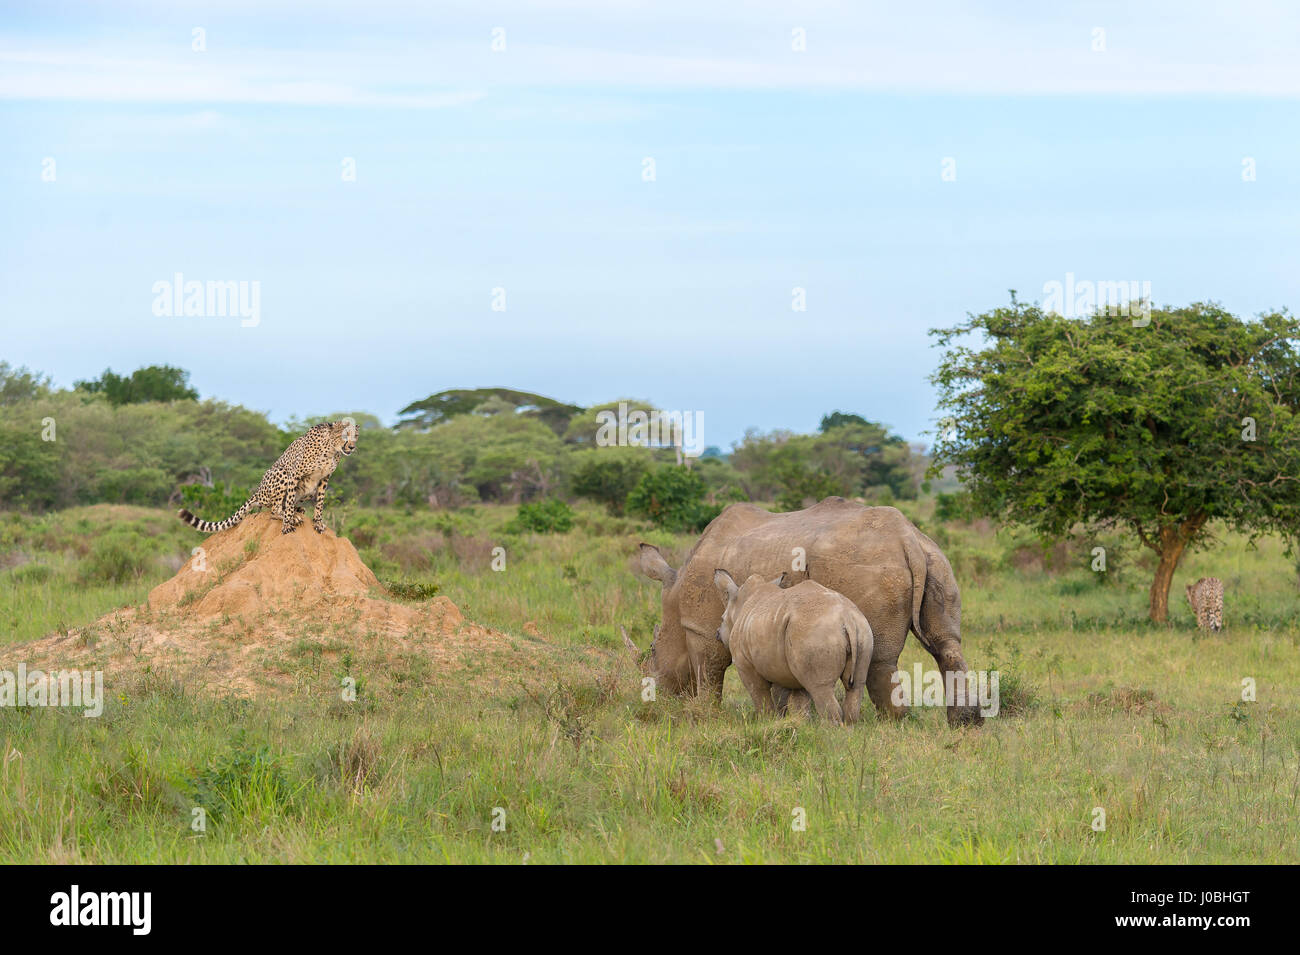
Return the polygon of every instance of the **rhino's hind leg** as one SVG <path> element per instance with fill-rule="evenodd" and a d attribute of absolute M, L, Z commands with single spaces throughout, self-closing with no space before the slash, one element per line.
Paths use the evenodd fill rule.
<path fill-rule="evenodd" d="M 827 720 L 834 725 L 842 725 L 844 721 L 842 709 L 834 693 L 834 684 L 811 688 L 810 692 L 819 716 Z"/>
<path fill-rule="evenodd" d="M 892 695 L 895 689 L 894 676 L 897 671 L 895 662 L 873 661 L 868 672 L 866 690 L 881 717 L 901 718 L 906 715 L 907 707 L 893 702 Z"/>
<path fill-rule="evenodd" d="M 736 668 L 742 682 L 749 692 L 757 710 L 761 713 L 770 715 L 776 713 L 776 707 L 773 701 L 772 684 L 766 680 L 750 667 L 737 663 Z"/>
<path fill-rule="evenodd" d="M 846 690 L 843 709 L 845 721 L 850 724 L 857 723 L 860 718 L 863 693 L 865 688 L 860 684 Z"/>
<path fill-rule="evenodd" d="M 808 719 L 812 716 L 813 700 L 807 690 L 801 689 L 789 691 L 787 701 L 787 711 L 804 719 Z"/>
<path fill-rule="evenodd" d="M 811 716 L 812 700 L 806 690 L 800 689 L 793 690 L 773 683 L 771 691 L 773 702 L 779 715 L 786 716 L 791 712 L 804 717 Z"/>

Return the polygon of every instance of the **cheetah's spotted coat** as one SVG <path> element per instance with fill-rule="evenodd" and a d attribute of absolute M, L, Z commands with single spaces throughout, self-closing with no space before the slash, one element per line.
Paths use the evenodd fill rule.
<path fill-rule="evenodd" d="M 1187 597 L 1196 616 L 1198 627 L 1203 630 L 1220 631 L 1223 625 L 1223 609 L 1224 587 L 1220 579 L 1212 577 L 1200 578 L 1195 584 L 1189 584 L 1186 588 Z"/>
<path fill-rule="evenodd" d="M 252 496 L 230 517 L 220 522 L 203 521 L 184 508 L 178 512 L 180 519 L 203 532 L 220 531 L 239 524 L 250 510 L 256 507 L 268 508 L 275 517 L 283 522 L 282 533 L 292 533 L 303 521 L 303 509 L 298 507 L 298 501 L 314 494 L 315 504 L 312 526 L 319 533 L 325 530 L 322 515 L 325 494 L 330 477 L 342 456 L 350 455 L 356 448 L 357 426 L 348 420 L 317 425 L 295 440 L 265 474 Z"/>

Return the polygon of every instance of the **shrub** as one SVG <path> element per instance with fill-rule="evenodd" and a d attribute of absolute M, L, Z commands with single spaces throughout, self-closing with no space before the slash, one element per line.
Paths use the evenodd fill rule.
<path fill-rule="evenodd" d="M 808 500 L 818 502 L 829 496 L 845 494 L 844 481 L 823 471 L 810 469 L 800 464 L 790 463 L 777 469 L 777 474 L 782 488 L 776 502 L 781 510 L 790 511 L 802 509 Z"/>
<path fill-rule="evenodd" d="M 154 546 L 148 539 L 135 534 L 118 533 L 97 538 L 92 545 L 90 552 L 81 565 L 80 576 L 82 583 L 119 584 L 140 579 L 150 564 L 154 555 Z"/>
<path fill-rule="evenodd" d="M 648 454 L 639 449 L 605 448 L 581 452 L 571 477 L 571 486 L 574 494 L 604 504 L 611 516 L 623 515 L 628 496 L 648 470 L 651 462 Z"/>
<path fill-rule="evenodd" d="M 627 498 L 627 511 L 649 518 L 656 525 L 667 530 L 680 532 L 700 530 L 721 511 L 722 505 L 704 502 L 706 487 L 701 477 L 692 470 L 674 465 L 665 465 L 644 475 Z"/>
<path fill-rule="evenodd" d="M 11 580 L 15 583 L 26 583 L 38 584 L 47 581 L 54 573 L 53 569 L 48 565 L 36 563 L 30 563 L 16 567 L 9 572 Z"/>
<path fill-rule="evenodd" d="M 1004 659 L 996 646 L 991 646 L 988 651 L 988 670 L 999 672 L 999 715 L 1009 717 L 1022 716 L 1040 704 L 1037 686 L 1022 675 L 1020 646 L 1012 644 L 1009 649 L 1008 656 Z"/>
<path fill-rule="evenodd" d="M 971 516 L 969 498 L 969 494 L 965 492 L 946 493 L 941 492 L 936 495 L 934 516 L 937 521 L 943 522 L 968 521 Z"/>
<path fill-rule="evenodd" d="M 398 581 L 386 581 L 383 586 L 393 598 L 416 601 L 426 601 L 436 596 L 440 588 L 438 584 L 415 581 Z"/>
<path fill-rule="evenodd" d="M 193 777 L 187 788 L 193 801 L 204 809 L 213 823 L 231 819 L 258 819 L 293 811 L 302 788 L 292 784 L 278 757 L 266 746 L 252 747 L 241 729 L 235 739 L 233 749 Z"/>
<path fill-rule="evenodd" d="M 42 441 L 38 432 L 30 428 L 19 428 L 0 421 L 0 500 L 5 501 L 5 506 L 42 511 L 57 504 L 56 489 L 62 470 L 58 449 L 55 443 Z"/>
<path fill-rule="evenodd" d="M 166 501 L 174 483 L 170 475 L 156 467 L 135 467 L 110 471 L 101 476 L 96 487 L 96 499 L 101 501 L 116 502 L 146 506 L 156 506 Z"/>
<path fill-rule="evenodd" d="M 565 533 L 573 527 L 574 512 L 564 501 L 554 498 L 522 504 L 519 507 L 516 516 L 506 528 L 510 532 L 531 531 L 537 533 Z"/>

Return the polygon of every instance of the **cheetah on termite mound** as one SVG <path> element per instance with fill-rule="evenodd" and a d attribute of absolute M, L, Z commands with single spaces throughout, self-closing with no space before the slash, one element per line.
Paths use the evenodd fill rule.
<path fill-rule="evenodd" d="M 303 522 L 303 510 L 298 507 L 298 501 L 314 494 L 315 504 L 312 525 L 319 534 L 325 530 L 322 515 L 325 494 L 330 477 L 342 456 L 350 455 L 356 448 L 357 426 L 349 420 L 316 425 L 295 440 L 264 475 L 252 496 L 230 517 L 220 522 L 203 521 L 184 508 L 177 513 L 180 519 L 203 532 L 220 531 L 239 524 L 251 509 L 258 507 L 268 508 L 275 517 L 283 522 L 282 533 L 290 533 Z"/>
<path fill-rule="evenodd" d="M 1212 577 L 1200 578 L 1195 584 L 1187 584 L 1186 591 L 1187 597 L 1196 616 L 1198 626 L 1201 630 L 1220 631 L 1223 625 L 1224 586 L 1220 579 Z"/>

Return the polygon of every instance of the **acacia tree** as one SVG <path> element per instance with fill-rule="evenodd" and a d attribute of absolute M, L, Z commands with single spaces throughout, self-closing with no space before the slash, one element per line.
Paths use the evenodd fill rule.
<path fill-rule="evenodd" d="M 1213 303 L 1151 311 L 1148 325 L 1103 309 L 1083 320 L 1070 319 L 1017 302 L 1013 292 L 1011 305 L 971 317 L 956 327 L 930 330 L 947 352 L 932 381 L 940 390 L 941 426 L 931 473 L 955 464 L 979 513 L 1032 526 L 1044 536 L 1062 536 L 1081 523 L 1090 527 L 1127 526 L 1159 559 L 1150 591 L 1150 620 L 1166 621 L 1171 580 L 1185 551 L 1209 545 L 1212 521 L 1255 537 L 1275 531 L 1292 543 L 1300 525 L 1300 323 L 1284 311 L 1244 322 Z M 984 338 L 973 346 L 958 343 L 972 332 Z"/>
<path fill-rule="evenodd" d="M 572 417 L 584 409 L 574 405 L 569 405 L 541 395 L 502 387 L 475 389 L 457 389 L 440 392 L 408 405 L 400 411 L 399 429 L 427 430 L 459 416 L 477 413 L 490 415 L 508 411 L 539 420 L 562 436 Z"/>

